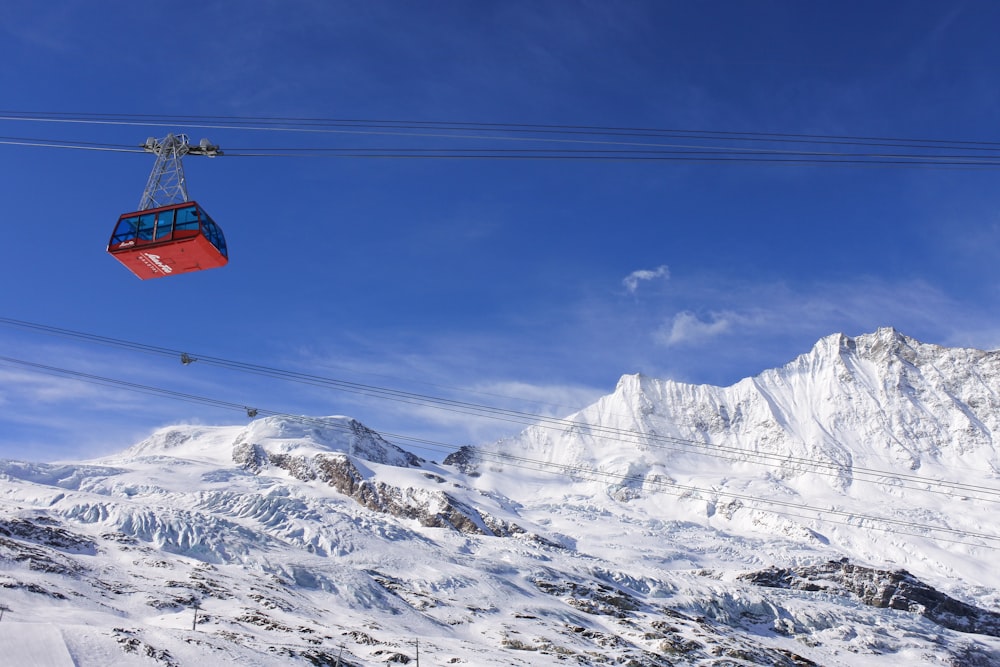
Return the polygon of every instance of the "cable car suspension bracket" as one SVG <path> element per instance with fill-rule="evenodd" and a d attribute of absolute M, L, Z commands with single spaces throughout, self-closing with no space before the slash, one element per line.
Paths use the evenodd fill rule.
<path fill-rule="evenodd" d="M 171 133 L 161 140 L 150 136 L 141 147 L 146 151 L 156 155 L 156 160 L 139 205 L 140 211 L 189 201 L 182 160 L 185 155 L 200 155 L 215 157 L 224 154 L 217 145 L 212 144 L 206 139 L 202 139 L 197 146 L 191 146 L 186 135 Z"/>

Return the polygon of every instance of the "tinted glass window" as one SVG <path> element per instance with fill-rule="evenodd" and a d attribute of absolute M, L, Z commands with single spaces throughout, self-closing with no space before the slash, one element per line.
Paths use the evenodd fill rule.
<path fill-rule="evenodd" d="M 111 244 L 113 245 L 136 238 L 138 223 L 138 216 L 132 216 L 130 217 L 121 219 L 118 224 L 111 240 Z"/>
<path fill-rule="evenodd" d="M 155 219 L 155 214 L 147 213 L 139 216 L 137 235 L 138 239 L 143 240 L 152 240 L 154 231 Z"/>
<path fill-rule="evenodd" d="M 228 257 L 225 240 L 221 230 L 213 221 L 207 217 L 203 224 L 203 232 L 206 237 L 220 252 L 223 256 Z"/>
<path fill-rule="evenodd" d="M 162 211 L 157 214 L 157 218 L 155 238 L 158 240 L 170 235 L 172 231 L 175 210 L 168 210 L 166 211 Z"/>
<path fill-rule="evenodd" d="M 195 206 L 181 208 L 176 210 L 176 230 L 197 230 L 199 222 L 198 217 L 198 212 Z"/>

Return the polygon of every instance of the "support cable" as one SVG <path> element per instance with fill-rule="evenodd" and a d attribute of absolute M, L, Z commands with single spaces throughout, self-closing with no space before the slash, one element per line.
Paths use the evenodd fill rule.
<path fill-rule="evenodd" d="M 757 164 L 796 166 L 867 166 L 900 168 L 921 167 L 976 169 L 991 169 L 1000 166 L 1000 142 L 795 134 L 559 125 L 425 121 L 401 121 L 215 116 L 164 116 L 117 114 L 71 114 L 51 112 L 0 112 L 0 120 L 155 127 L 173 127 L 182 122 L 191 127 L 264 132 L 299 132 L 340 135 L 391 136 L 409 139 L 440 139 L 485 142 L 519 142 L 523 144 L 548 144 L 628 147 L 623 150 L 552 148 L 502 149 L 490 146 L 475 149 L 391 147 L 371 148 L 283 147 L 237 148 L 228 154 L 235 157 L 319 157 L 365 159 L 559 160 Z M 12 137 L 0 141 L 9 145 L 137 152 L 123 147 L 54 140 L 25 140 Z M 855 152 L 828 150 L 786 150 L 775 146 L 789 144 L 857 146 L 896 149 L 891 151 Z M 680 138 L 701 143 L 666 143 L 662 140 Z M 733 142 L 749 144 L 734 147 Z"/>

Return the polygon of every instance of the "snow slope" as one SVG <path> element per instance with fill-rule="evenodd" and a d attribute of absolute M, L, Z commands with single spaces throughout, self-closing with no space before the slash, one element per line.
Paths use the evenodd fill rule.
<path fill-rule="evenodd" d="M 832 336 L 786 366 L 720 389 L 625 375 L 613 394 L 564 421 L 541 422 L 515 438 L 456 453 L 442 465 L 418 459 L 352 419 L 272 417 L 243 426 L 166 428 L 119 455 L 98 461 L 51 464 L 0 462 L 0 603 L 8 608 L 0 624 L 0 649 L 32 664 L 126 664 L 365 665 L 414 663 L 418 651 L 425 664 L 510 665 L 777 665 L 1000 665 L 1000 581 L 992 566 L 1000 535 L 995 519 L 1000 355 L 925 345 L 887 329 L 855 338 Z"/>
<path fill-rule="evenodd" d="M 632 515 L 637 511 L 656 520 L 691 521 L 746 539 L 789 538 L 788 563 L 795 563 L 796 545 L 808 546 L 807 559 L 815 549 L 872 563 L 906 568 L 953 592 L 980 585 L 1000 588 L 998 573 L 988 565 L 1000 537 L 994 513 L 999 495 L 997 438 L 1000 434 L 1000 353 L 946 348 L 923 344 L 888 328 L 853 339 L 840 334 L 822 339 L 811 351 L 785 365 L 727 387 L 689 385 L 639 376 L 623 376 L 615 392 L 556 426 L 536 425 L 515 438 L 481 448 L 481 487 L 516 495 L 525 485 L 522 473 L 511 486 L 507 453 L 528 459 L 533 493 L 559 505 L 566 496 L 566 484 L 550 485 L 553 471 L 597 471 L 598 475 L 574 474 L 598 481 L 571 484 L 585 498 L 612 496 L 607 511 Z"/>
<path fill-rule="evenodd" d="M 0 625 L 0 654 L 5 664 L 41 667 L 75 667 L 75 663 L 67 647 L 59 628 L 48 622 L 39 623 L 10 622 Z"/>

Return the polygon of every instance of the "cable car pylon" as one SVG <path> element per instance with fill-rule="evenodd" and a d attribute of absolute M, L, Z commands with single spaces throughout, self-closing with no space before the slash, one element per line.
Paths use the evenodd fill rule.
<path fill-rule="evenodd" d="M 201 155 L 212 157 L 224 154 L 218 147 L 204 138 L 195 146 L 190 145 L 187 135 L 170 133 L 164 139 L 148 138 L 142 148 L 157 156 L 137 211 L 121 215 L 106 249 L 138 277 L 144 279 L 174 275 L 224 266 L 228 261 L 226 242 L 221 229 L 196 202 L 189 200 L 183 165 L 184 155 Z"/>
<path fill-rule="evenodd" d="M 213 145 L 206 139 L 202 139 L 197 146 L 190 146 L 187 135 L 170 133 L 162 141 L 150 136 L 143 145 L 144 151 L 154 153 L 157 157 L 138 208 L 139 211 L 189 201 L 182 159 L 186 155 L 204 155 L 212 158 L 223 154 L 217 145 Z"/>

